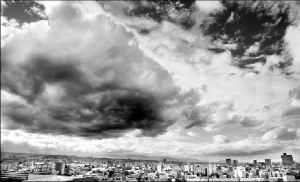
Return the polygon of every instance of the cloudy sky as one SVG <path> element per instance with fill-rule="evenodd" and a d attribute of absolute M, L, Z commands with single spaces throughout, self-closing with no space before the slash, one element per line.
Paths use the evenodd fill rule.
<path fill-rule="evenodd" d="M 86 1 L 82 2 L 58 1 L 19 2 L 1 1 L 1 151 L 30 152 L 105 157 L 123 157 L 142 156 L 186 158 L 215 161 L 222 160 L 228 157 L 245 161 L 269 158 L 278 161 L 282 152 L 291 153 L 296 160 L 300 159 L 300 3 L 296 1 L 221 2 L 217 1 L 173 1 L 144 1 Z"/>

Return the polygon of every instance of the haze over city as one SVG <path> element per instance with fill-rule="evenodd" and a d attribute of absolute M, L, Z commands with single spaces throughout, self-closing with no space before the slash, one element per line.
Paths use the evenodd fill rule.
<path fill-rule="evenodd" d="M 23 2 L 1 1 L 1 152 L 52 154 L 118 158 L 154 158 L 161 159 L 166 158 L 216 162 L 229 158 L 247 162 L 269 159 L 280 162 L 284 152 L 293 155 L 294 161 L 300 161 L 300 5 L 298 1 L 171 1 L 31 1 Z"/>

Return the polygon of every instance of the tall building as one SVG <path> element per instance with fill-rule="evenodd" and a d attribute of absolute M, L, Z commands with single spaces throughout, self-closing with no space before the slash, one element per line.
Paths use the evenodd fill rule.
<path fill-rule="evenodd" d="M 216 168 L 217 168 L 216 164 L 208 164 L 208 166 L 207 171 L 208 169 L 207 174 L 209 177 L 212 173 L 216 172 Z"/>
<path fill-rule="evenodd" d="M 160 173 L 162 172 L 162 166 L 161 161 L 158 165 L 157 163 L 157 172 Z"/>
<path fill-rule="evenodd" d="M 288 155 L 285 153 L 284 152 L 282 156 L 281 154 L 282 164 L 283 165 L 285 165 L 290 166 L 294 164 L 293 158 L 292 155 Z"/>
<path fill-rule="evenodd" d="M 194 165 L 190 165 L 190 172 L 194 172 Z"/>
<path fill-rule="evenodd" d="M 245 167 L 242 167 L 241 166 L 237 167 L 234 171 L 234 177 L 237 178 L 245 178 L 246 176 L 246 171 Z"/>
<path fill-rule="evenodd" d="M 184 171 L 186 172 L 190 172 L 190 166 L 188 165 L 184 165 Z"/>
<path fill-rule="evenodd" d="M 55 170 L 59 172 L 57 173 L 61 175 L 64 174 L 65 170 L 65 164 L 62 162 L 56 162 L 55 169 Z"/>
<path fill-rule="evenodd" d="M 204 170 L 204 175 L 207 176 L 208 176 L 208 168 L 206 166 Z"/>
<path fill-rule="evenodd" d="M 227 158 L 226 161 L 227 165 L 231 165 L 231 158 Z"/>
<path fill-rule="evenodd" d="M 164 166 L 166 163 L 166 159 L 163 159 Z"/>
<path fill-rule="evenodd" d="M 236 167 L 238 165 L 238 161 L 237 160 L 233 160 L 233 165 Z"/>
<path fill-rule="evenodd" d="M 265 162 L 266 166 L 271 166 L 271 159 L 265 159 Z"/>
<path fill-rule="evenodd" d="M 253 160 L 253 164 L 256 165 L 257 165 L 257 160 Z"/>

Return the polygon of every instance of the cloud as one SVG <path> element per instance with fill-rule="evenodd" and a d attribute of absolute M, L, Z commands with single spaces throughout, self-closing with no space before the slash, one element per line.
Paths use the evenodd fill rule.
<path fill-rule="evenodd" d="M 201 26 L 205 32 L 206 35 L 212 36 L 213 40 L 218 47 L 220 42 L 225 45 L 230 44 L 236 44 L 235 49 L 229 49 L 235 59 L 235 65 L 241 68 L 246 68 L 251 64 L 258 63 L 265 64 L 266 60 L 265 56 L 282 53 L 284 49 L 284 38 L 287 28 L 291 23 L 289 17 L 289 13 L 290 7 L 288 3 L 280 2 L 272 2 L 272 3 L 260 1 L 243 2 L 231 1 L 228 2 L 222 1 L 223 8 L 218 11 L 211 13 L 209 18 L 204 21 Z M 290 60 L 286 59 L 281 61 L 283 62 L 277 67 L 283 68 L 287 67 Z M 224 45 L 223 48 L 227 49 Z"/>
<path fill-rule="evenodd" d="M 186 134 L 189 136 L 194 137 L 198 135 L 196 133 L 192 131 L 188 131 Z"/>
<path fill-rule="evenodd" d="M 2 135 L 5 141 L 16 141 L 27 143 L 34 148 L 38 147 L 55 146 L 57 152 L 84 155 L 93 155 L 121 153 L 125 155 L 155 155 L 166 154 L 177 157 L 186 156 L 216 160 L 225 156 L 261 156 L 269 154 L 279 158 L 282 151 L 298 151 L 299 134 L 293 139 L 295 131 L 290 128 L 298 128 L 299 111 L 297 60 L 297 44 L 292 37 L 298 34 L 297 10 L 289 3 L 280 7 L 281 2 L 274 2 L 274 6 L 264 16 L 257 15 L 270 6 L 260 1 L 247 3 L 241 2 L 190 2 L 190 4 L 170 2 L 122 2 L 101 1 L 96 3 L 91 1 L 69 3 L 40 1 L 45 7 L 45 13 L 50 20 L 19 24 L 16 20 L 3 17 L 1 33 L 6 32 L 1 50 L 2 73 L 1 78 L 1 126 L 9 135 Z M 219 27 L 214 33 L 204 32 L 207 27 L 199 26 L 205 24 Z M 249 16 L 263 24 L 249 27 L 247 21 Z M 10 135 L 20 129 L 19 136 Z M 154 12 L 148 14 L 140 9 Z M 274 131 L 281 126 L 283 131 Z M 165 4 L 159 8 L 159 3 Z"/>
<path fill-rule="evenodd" d="M 245 139 L 239 141 L 216 146 L 208 145 L 206 150 L 206 154 L 209 156 L 219 156 L 240 157 L 249 157 L 261 155 L 265 156 L 266 155 L 270 155 L 274 153 L 276 153 L 284 148 L 282 145 L 271 143 L 267 143 L 261 144 L 258 142 L 251 140 Z M 251 146 L 256 146 L 254 147 L 249 147 Z"/>
<path fill-rule="evenodd" d="M 2 16 L 1 17 L 1 40 L 3 43 L 1 44 L 1 48 L 3 44 L 12 37 L 13 37 L 14 34 L 21 31 L 19 27 L 20 27 L 19 23 L 14 19 L 8 20 L 6 17 Z"/>
<path fill-rule="evenodd" d="M 223 135 L 217 135 L 213 137 L 213 140 L 215 144 L 220 144 L 229 143 L 230 142 L 229 138 Z"/>
<path fill-rule="evenodd" d="M 284 37 L 284 39 L 287 45 L 285 47 L 291 55 L 293 59 L 292 67 L 291 70 L 299 75 L 300 65 L 300 58 L 299 54 L 300 48 L 300 40 L 299 36 L 294 36 L 297 35 L 300 33 L 300 22 L 297 22 L 295 25 L 291 26 L 289 26 Z M 295 7 L 298 7 L 299 9 L 299 5 Z"/>
<path fill-rule="evenodd" d="M 39 2 L 35 2 L 43 6 L 44 8 L 44 13 L 48 16 L 52 14 L 52 12 L 56 6 L 57 6 L 61 3 L 58 1 L 37 1 Z"/>
<path fill-rule="evenodd" d="M 170 157 L 181 158 L 194 158 L 215 161 L 220 159 L 224 159 L 224 156 L 231 157 L 238 157 L 238 160 L 244 157 L 252 157 L 247 159 L 251 161 L 253 156 L 260 156 L 259 158 L 263 159 L 267 156 L 272 156 L 272 160 L 280 159 L 280 153 L 284 150 L 285 152 L 298 151 L 297 140 L 291 141 L 286 140 L 264 141 L 259 136 L 240 139 L 236 139 L 228 136 L 224 137 L 226 142 L 224 143 L 219 143 L 207 142 L 208 138 L 203 138 L 202 133 L 198 131 L 197 135 L 192 137 L 187 135 L 184 131 L 175 131 L 170 129 L 165 133 L 154 138 L 152 137 L 136 137 L 141 132 L 137 130 L 131 131 L 131 132 L 117 138 L 106 138 L 101 140 L 97 140 L 89 138 L 85 138 L 73 136 L 44 134 L 40 133 L 27 133 L 21 130 L 11 130 L 1 129 L 1 143 L 8 143 L 12 145 L 5 148 L 14 150 L 21 146 L 19 144 L 25 143 L 32 148 L 36 149 L 37 152 L 46 153 L 48 150 L 55 154 L 64 154 L 85 156 L 110 157 L 128 157 L 141 156 L 162 157 L 166 154 Z M 194 141 L 201 141 L 202 139 L 206 141 L 199 143 Z M 296 160 L 298 156 L 294 155 Z M 171 147 L 173 150 L 169 151 Z"/>
<path fill-rule="evenodd" d="M 11 19 L 17 19 L 21 24 L 27 22 L 27 23 L 34 22 L 45 19 L 47 18 L 44 12 L 45 8 L 44 6 L 34 1 L 21 2 L 19 1 L 5 1 L 5 4 L 2 8 L 2 4 L 3 2 L 1 0 L 1 15 L 6 17 L 10 20 Z"/>
<path fill-rule="evenodd" d="M 300 86 L 299 86 L 295 88 L 289 92 L 289 97 L 293 99 L 300 100 Z"/>
<path fill-rule="evenodd" d="M 294 121 L 296 122 L 299 121 L 300 117 L 300 86 L 297 87 L 291 90 L 290 91 L 289 93 L 290 103 L 289 107 L 285 109 L 286 110 L 282 113 L 282 117 L 285 121 L 289 122 Z"/>
<path fill-rule="evenodd" d="M 230 127 L 227 125 L 233 126 L 238 124 L 243 127 L 247 128 L 251 128 L 260 126 L 264 122 L 261 120 L 257 120 L 254 116 L 240 115 L 234 114 L 236 113 L 234 104 L 231 102 L 216 102 L 212 103 L 199 106 L 195 106 L 189 107 L 184 110 L 184 113 L 187 119 L 187 124 L 186 128 L 199 127 L 204 127 L 208 131 L 213 131 L 222 129 Z"/>
<path fill-rule="evenodd" d="M 30 145 L 28 142 L 24 142 L 18 143 L 11 141 L 3 141 L 5 142 L 1 142 L 1 152 L 13 152 L 17 151 L 20 153 L 31 153 L 38 154 L 36 153 L 44 154 L 48 154 L 52 155 L 61 154 L 56 151 L 55 147 L 51 147 L 51 145 L 49 145 L 44 148 L 42 148 L 35 146 Z"/>
<path fill-rule="evenodd" d="M 286 111 L 283 113 L 283 117 L 296 117 L 294 118 L 299 119 L 300 117 L 300 113 L 299 115 L 300 111 L 300 107 L 292 107 L 290 108 Z"/>
<path fill-rule="evenodd" d="M 246 118 L 240 118 L 240 124 L 244 127 L 255 127 L 261 125 L 263 122 L 264 121 L 252 119 L 248 117 L 244 117 Z"/>
<path fill-rule="evenodd" d="M 223 8 L 223 4 L 222 6 L 221 1 L 196 1 L 196 5 L 198 9 L 199 7 L 199 10 L 204 12 L 208 14 L 210 13 L 214 13 L 212 12 L 220 10 Z"/>
<path fill-rule="evenodd" d="M 195 22 L 191 15 L 192 11 L 192 7 L 194 3 L 194 0 L 184 1 L 179 0 L 181 1 L 169 1 L 165 2 L 161 1 L 141 1 L 143 2 L 136 1 L 132 2 L 129 6 L 124 8 L 125 11 L 127 16 L 143 16 L 147 18 L 150 18 L 160 23 L 160 22 L 165 21 L 169 21 L 177 24 L 186 29 L 190 29 L 194 26 Z"/>
<path fill-rule="evenodd" d="M 209 107 L 190 107 L 192 108 L 187 108 L 184 112 L 185 117 L 186 115 L 187 120 L 189 123 L 186 127 L 186 129 L 191 128 L 196 126 L 201 127 L 202 127 L 206 126 L 210 119 L 210 115 L 211 115 L 213 111 L 211 111 Z"/>
<path fill-rule="evenodd" d="M 181 87 L 181 92 L 186 92 L 192 89 L 201 97 L 195 105 L 183 106 L 184 114 L 182 120 L 187 121 L 186 128 L 195 127 L 204 127 L 209 130 L 222 129 L 239 123 L 244 127 L 257 127 L 264 123 L 270 123 L 280 117 L 282 111 L 286 109 L 288 101 L 287 96 L 289 90 L 295 87 L 296 80 L 293 80 L 294 76 L 288 77 L 281 76 L 281 71 L 277 71 L 278 64 L 282 63 L 283 57 L 275 55 L 252 58 L 256 60 L 245 59 L 252 66 L 255 73 L 236 67 L 235 62 L 235 57 L 230 50 L 219 53 L 215 53 L 208 50 L 211 45 L 208 38 L 210 36 L 204 36 L 201 31 L 192 29 L 187 31 L 173 23 L 162 21 L 160 25 L 156 25 L 147 35 L 141 34 L 135 28 L 131 30 L 138 39 L 139 47 L 144 53 L 165 68 L 172 76 L 175 84 Z M 126 21 L 120 16 L 120 13 L 113 12 L 112 16 L 118 21 L 121 21 L 125 27 L 132 27 L 129 20 L 142 20 L 135 17 L 125 17 L 130 19 Z M 265 60 L 267 63 L 258 63 L 256 59 Z M 232 50 L 236 47 L 231 45 Z"/>
<path fill-rule="evenodd" d="M 259 51 L 260 43 L 259 42 L 255 42 L 254 45 L 250 46 L 249 48 L 245 50 L 245 55 L 248 56 L 251 54 L 255 54 Z"/>
<path fill-rule="evenodd" d="M 74 3 L 60 3 L 49 15 L 49 28 L 43 28 L 44 24 L 39 24 L 27 30 L 16 35 L 3 46 L 1 51 L 2 69 L 1 84 L 5 92 L 23 98 L 28 104 L 22 104 L 13 101 L 6 103 L 2 103 L 2 114 L 8 119 L 4 121 L 4 125 L 11 129 L 21 128 L 29 132 L 51 133 L 92 137 L 116 137 L 134 129 L 141 129 L 142 135 L 155 136 L 164 132 L 174 121 L 174 117 L 167 115 L 178 95 L 178 88 L 174 85 L 169 73 L 143 54 L 134 43 L 134 37 L 122 27 L 114 23 L 104 14 L 91 16 L 87 19 L 86 13 L 78 1 Z M 35 34 L 39 30 L 45 31 Z"/>
<path fill-rule="evenodd" d="M 262 140 L 266 141 L 275 140 L 294 140 L 298 138 L 297 133 L 297 129 L 293 128 L 278 127 L 280 128 L 276 128 L 267 132 L 263 135 Z"/>

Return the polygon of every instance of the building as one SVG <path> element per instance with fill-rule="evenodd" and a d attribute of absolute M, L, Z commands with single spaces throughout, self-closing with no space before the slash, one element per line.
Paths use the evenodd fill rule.
<path fill-rule="evenodd" d="M 190 172 L 194 172 L 194 165 L 190 165 Z"/>
<path fill-rule="evenodd" d="M 231 158 L 227 158 L 226 161 L 227 165 L 231 165 Z"/>
<path fill-rule="evenodd" d="M 190 166 L 188 165 L 184 165 L 184 172 L 190 172 Z"/>
<path fill-rule="evenodd" d="M 165 166 L 167 160 L 165 159 L 163 159 L 163 162 Z"/>
<path fill-rule="evenodd" d="M 266 166 L 271 166 L 271 159 L 265 159 L 265 162 Z"/>
<path fill-rule="evenodd" d="M 65 164 L 62 162 L 56 162 L 55 165 L 55 170 L 59 172 L 57 173 L 61 175 L 64 174 L 65 170 Z"/>
<path fill-rule="evenodd" d="M 284 152 L 282 156 L 281 154 L 282 164 L 283 165 L 285 165 L 290 166 L 294 164 L 293 158 L 292 155 L 288 155 L 285 153 Z"/>
<path fill-rule="evenodd" d="M 234 177 L 237 178 L 245 178 L 246 176 L 246 172 L 245 168 L 240 166 L 241 167 L 236 167 L 238 168 L 234 169 Z"/>
<path fill-rule="evenodd" d="M 9 171 L 8 170 L 10 166 L 9 164 L 3 165 L 5 164 L 1 164 L 1 172 L 5 171 Z"/>
<path fill-rule="evenodd" d="M 255 165 L 257 165 L 257 160 L 253 160 L 253 165 L 257 166 Z"/>
<path fill-rule="evenodd" d="M 53 169 L 52 165 L 51 163 L 37 162 L 35 163 L 34 172 L 36 174 L 51 174 Z"/>
<path fill-rule="evenodd" d="M 216 172 L 216 168 L 217 168 L 216 164 L 208 164 L 207 173 L 208 177 L 209 176 L 213 173 Z"/>
<path fill-rule="evenodd" d="M 162 172 L 162 166 L 161 161 L 158 165 L 157 163 L 157 172 L 160 173 Z"/>
<path fill-rule="evenodd" d="M 233 160 L 233 164 L 235 167 L 238 166 L 238 161 L 237 160 Z"/>
<path fill-rule="evenodd" d="M 20 172 L 2 172 L 1 170 L 1 178 L 0 176 L 1 181 L 21 181 L 28 180 L 29 172 L 22 171 Z"/>

